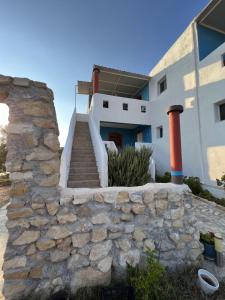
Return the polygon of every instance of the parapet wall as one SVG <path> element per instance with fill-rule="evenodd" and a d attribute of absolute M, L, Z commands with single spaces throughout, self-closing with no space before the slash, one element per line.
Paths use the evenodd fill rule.
<path fill-rule="evenodd" d="M 5 294 L 16 283 L 8 279 L 13 276 L 19 286 L 24 286 L 22 293 L 32 290 L 43 294 L 59 290 L 67 286 L 74 292 L 80 287 L 106 284 L 110 282 L 113 268 L 115 276 L 124 276 L 127 262 L 132 265 L 143 264 L 145 260 L 146 251 L 155 249 L 160 260 L 163 264 L 172 268 L 188 264 L 195 263 L 202 251 L 199 241 L 199 233 L 196 229 L 196 220 L 189 212 L 192 206 L 192 196 L 186 186 L 178 186 L 171 184 L 149 184 L 143 187 L 131 188 L 108 188 L 96 190 L 85 190 L 65 189 L 61 191 L 60 205 L 49 210 L 35 207 L 34 214 L 40 209 L 44 210 L 42 214 L 34 217 L 29 215 L 19 219 L 20 227 L 16 227 L 15 233 L 17 237 L 13 243 L 15 256 L 11 256 L 12 248 L 8 253 L 4 267 L 6 279 L 5 288 Z M 8 226 L 14 221 L 9 221 Z M 34 265 L 38 260 L 38 266 Z"/>

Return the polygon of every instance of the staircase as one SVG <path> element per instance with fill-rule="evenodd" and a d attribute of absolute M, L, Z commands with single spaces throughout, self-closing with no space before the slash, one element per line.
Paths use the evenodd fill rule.
<path fill-rule="evenodd" d="M 100 187 L 99 176 L 96 164 L 96 161 L 91 139 L 88 123 L 84 122 L 77 121 L 76 123 L 73 144 L 71 156 L 70 170 L 69 175 L 67 187 L 71 188 L 91 188 Z"/>

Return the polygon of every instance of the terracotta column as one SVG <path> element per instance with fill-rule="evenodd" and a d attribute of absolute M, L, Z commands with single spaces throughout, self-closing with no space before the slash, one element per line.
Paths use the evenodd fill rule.
<path fill-rule="evenodd" d="M 99 91 L 99 76 L 100 70 L 98 68 L 94 68 L 93 71 L 92 84 L 93 82 L 93 94 L 98 93 Z"/>
<path fill-rule="evenodd" d="M 170 155 L 171 175 L 171 179 L 172 183 L 178 184 L 182 184 L 183 182 L 182 160 L 181 138 L 180 129 L 180 115 L 183 111 L 183 107 L 184 106 L 180 105 L 169 106 L 167 113 L 169 116 L 169 133 L 170 139 L 169 137 L 170 143 Z"/>

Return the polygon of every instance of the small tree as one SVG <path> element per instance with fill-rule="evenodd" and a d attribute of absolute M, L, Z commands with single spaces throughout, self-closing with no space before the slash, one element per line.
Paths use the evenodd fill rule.
<path fill-rule="evenodd" d="M 0 126 L 0 172 L 5 172 L 6 170 L 5 165 L 7 152 L 6 141 L 6 128 L 5 128 L 2 126 Z"/>

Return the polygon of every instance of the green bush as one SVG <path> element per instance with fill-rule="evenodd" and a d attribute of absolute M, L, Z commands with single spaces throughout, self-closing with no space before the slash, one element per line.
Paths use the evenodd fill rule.
<path fill-rule="evenodd" d="M 197 177 L 184 177 L 184 183 L 188 185 L 194 195 L 198 195 L 203 192 L 203 189 L 201 185 L 200 179 Z"/>
<path fill-rule="evenodd" d="M 147 262 L 145 268 L 140 268 L 139 266 L 133 267 L 128 264 L 127 269 L 128 283 L 134 288 L 135 294 L 135 299 L 140 300 L 158 299 L 162 299 L 162 292 L 163 292 L 162 288 L 163 278 L 165 274 L 165 269 L 160 263 L 160 262 L 155 259 L 154 252 L 148 250 L 147 255 Z"/>
<path fill-rule="evenodd" d="M 149 168 L 149 160 L 152 153 L 150 149 L 144 147 L 138 150 L 132 147 L 127 147 L 118 153 L 111 151 L 108 152 L 108 170 L 109 186 L 138 186 L 146 184 L 150 181 Z"/>
<path fill-rule="evenodd" d="M 171 182 L 171 173 L 169 172 L 164 172 L 166 173 L 162 176 L 157 175 L 156 178 L 156 182 L 165 183 Z"/>
<path fill-rule="evenodd" d="M 225 174 L 220 178 L 222 179 L 216 179 L 217 183 L 217 185 L 222 187 L 225 188 Z"/>

